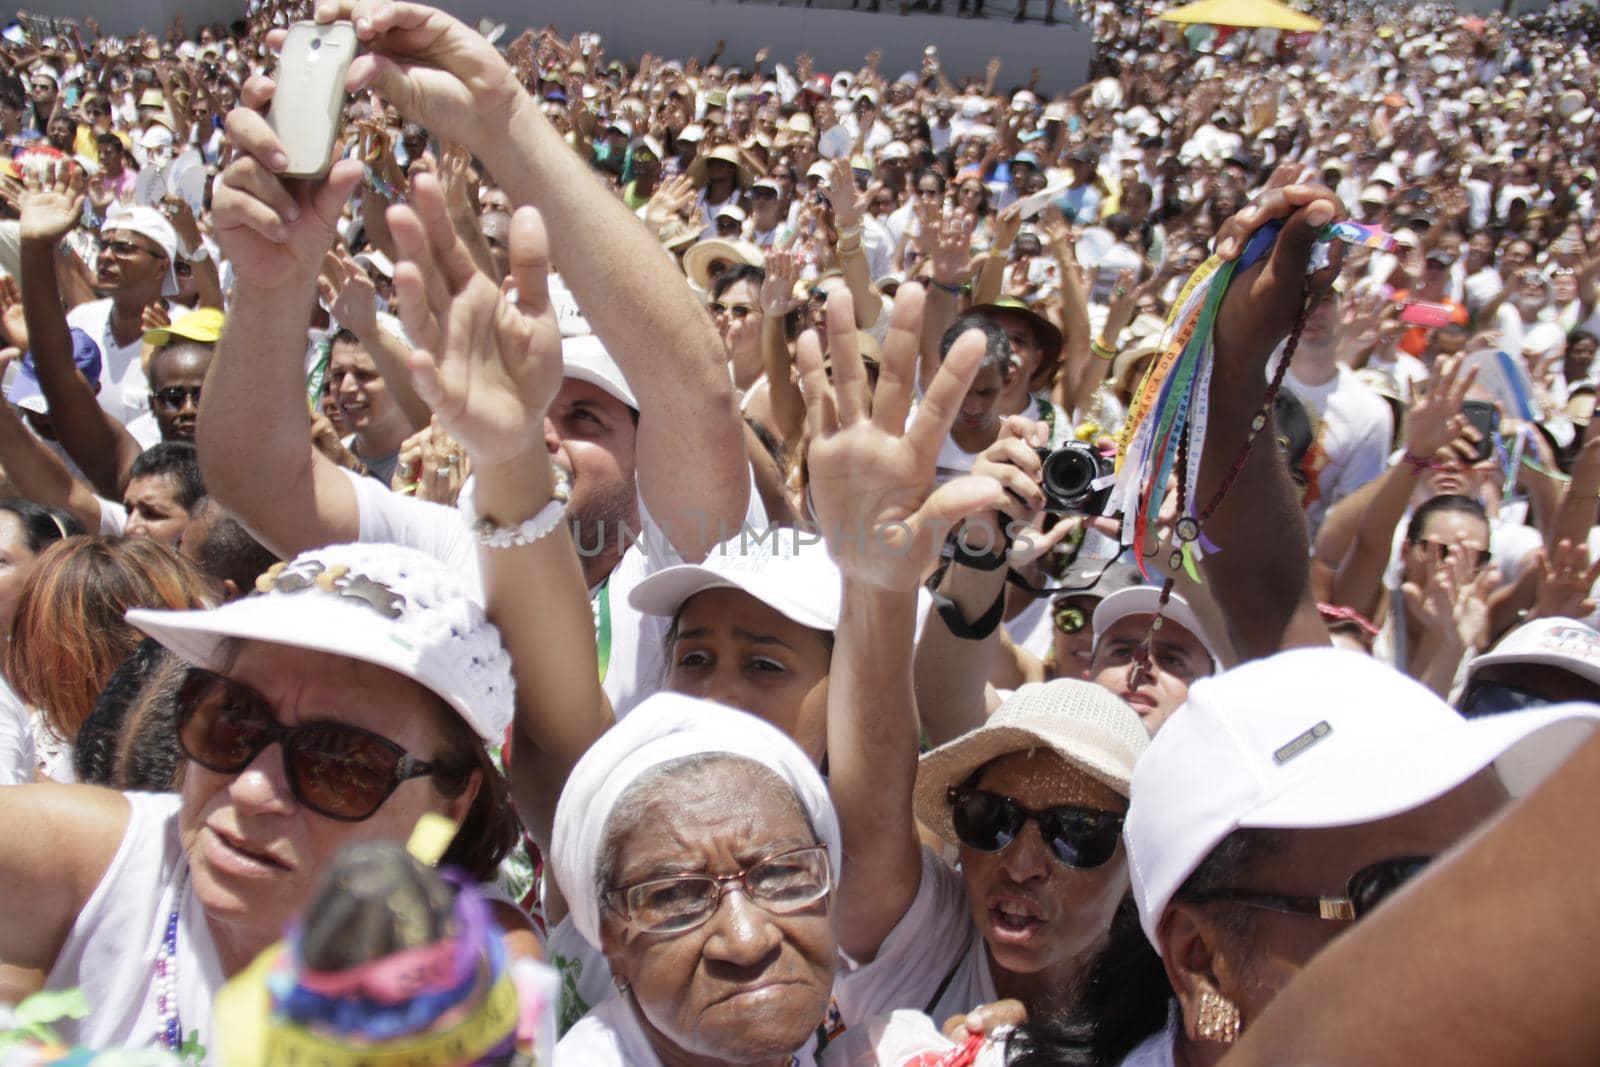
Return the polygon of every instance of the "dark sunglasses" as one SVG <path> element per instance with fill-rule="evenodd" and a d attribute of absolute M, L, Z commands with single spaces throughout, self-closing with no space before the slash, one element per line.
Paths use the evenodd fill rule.
<path fill-rule="evenodd" d="M 1343 897 L 1308 897 L 1263 893 L 1244 890 L 1220 889 L 1186 894 L 1181 898 L 1192 903 L 1227 902 L 1291 914 L 1306 915 L 1334 921 L 1354 921 L 1367 915 L 1385 899 L 1423 870 L 1431 861 L 1431 857 L 1401 857 L 1381 861 L 1361 869 L 1351 876 Z"/>
<path fill-rule="evenodd" d="M 256 691 L 208 671 L 193 667 L 179 691 L 177 705 L 178 739 L 183 750 L 195 763 L 219 774 L 236 774 L 246 769 L 267 747 L 281 742 L 287 783 L 294 798 L 312 811 L 338 821 L 359 822 L 372 816 L 403 781 L 423 777 L 439 777 L 438 788 L 446 795 L 458 795 L 466 787 L 468 774 L 416 759 L 395 743 L 375 733 L 338 722 L 312 722 L 289 728 L 278 723 L 268 702 Z"/>
<path fill-rule="evenodd" d="M 987 853 L 999 852 L 1014 842 L 1028 821 L 1036 822 L 1042 837 L 1057 859 L 1066 866 L 1077 869 L 1097 868 L 1108 862 L 1115 853 L 1123 825 L 1123 816 L 1097 810 L 1066 806 L 1033 812 L 1009 798 L 966 786 L 948 788 L 947 799 L 952 809 L 952 821 L 957 838 L 963 845 Z"/>
<path fill-rule="evenodd" d="M 1518 686 L 1498 682 L 1476 681 L 1468 684 L 1459 701 L 1458 709 L 1463 716 L 1469 718 L 1493 715 L 1547 706 L 1555 702 L 1546 695 Z"/>
<path fill-rule="evenodd" d="M 192 399 L 197 408 L 200 402 L 201 386 L 187 387 L 173 386 L 154 391 L 150 394 L 153 401 L 163 407 L 174 411 L 181 410 L 186 399 Z"/>
<path fill-rule="evenodd" d="M 1410 541 L 1413 546 L 1424 549 L 1432 558 L 1441 560 L 1455 553 L 1472 553 L 1467 558 L 1471 561 L 1474 569 L 1481 570 L 1492 560 L 1492 553 L 1486 549 L 1474 549 L 1459 545 L 1452 545 L 1439 541 L 1423 538 L 1417 538 Z"/>
<path fill-rule="evenodd" d="M 111 240 L 104 246 L 105 251 L 122 258 L 126 258 L 136 254 L 142 254 L 153 257 L 160 257 L 165 254 L 161 251 L 148 248 L 126 240 Z"/>
<path fill-rule="evenodd" d="M 713 315 L 720 315 L 724 313 L 731 314 L 735 320 L 743 320 L 758 309 L 745 305 L 731 305 L 718 302 L 712 302 L 707 306 Z"/>

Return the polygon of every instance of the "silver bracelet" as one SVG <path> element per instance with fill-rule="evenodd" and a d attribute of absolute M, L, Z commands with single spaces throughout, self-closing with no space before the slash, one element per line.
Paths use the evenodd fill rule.
<path fill-rule="evenodd" d="M 556 480 L 551 499 L 536 515 L 515 526 L 504 527 L 496 526 L 488 518 L 481 518 L 470 525 L 471 532 L 479 545 L 490 548 L 514 548 L 529 545 L 549 535 L 559 527 L 565 515 L 570 482 L 560 468 L 553 468 Z"/>

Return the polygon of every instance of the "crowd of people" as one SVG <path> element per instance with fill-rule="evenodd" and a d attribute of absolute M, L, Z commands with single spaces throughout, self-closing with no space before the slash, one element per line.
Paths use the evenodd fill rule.
<path fill-rule="evenodd" d="M 1317 34 L 1170 25 L 1114 0 L 1073 4 L 1097 46 L 1084 84 L 1053 95 L 997 58 L 982 72 L 950 71 L 932 46 L 916 70 L 818 70 L 810 56 L 613 57 L 595 35 L 471 26 L 436 8 L 392 0 L 255 0 L 239 22 L 116 38 L 93 24 L 21 16 L 0 35 L 0 472 L 0 894 L 0 1005 L 73 988 L 88 1007 L 58 1027 L 65 1042 L 229 1063 L 217 995 L 290 941 L 319 946 L 337 925 L 336 864 L 400 869 L 352 844 L 407 841 L 419 820 L 448 820 L 440 865 L 487 900 L 455 912 L 501 931 L 481 982 L 459 956 L 449 992 L 386 999 L 395 983 L 343 986 L 308 963 L 259 998 L 322 1036 L 354 1026 L 361 1044 L 452 1024 L 527 959 L 559 973 L 557 1065 L 990 1063 L 1160 1067 L 1267 1062 L 1303 1028 L 1335 1062 L 1594 1062 L 1586 1013 L 1531 979 L 1492 1005 L 1547 1021 L 1462 1043 L 1426 1005 L 1473 1001 L 1476 933 L 1385 918 L 1436 903 L 1447 918 L 1527 888 L 1462 874 L 1519 867 L 1554 900 L 1600 857 L 1552 834 L 1574 791 L 1599 785 L 1600 433 L 1589 435 L 1600 374 L 1600 19 L 1580 5 L 1521 19 L 1464 17 L 1450 7 L 1316 3 Z M 273 76 L 288 26 L 349 21 L 359 42 L 330 166 L 291 178 Z M 1196 328 L 1184 309 L 1210 283 L 1194 436 L 1135 523 L 1110 490 L 1154 393 Z M 1351 977 L 1351 960 L 1380 967 L 1397 928 L 1461 946 L 1404 973 L 1419 1016 L 1389 1015 L 1391 1060 L 1331 1024 L 1381 982 Z M 1580 989 L 1596 933 L 1587 919 L 1542 957 Z M 1560 874 L 1505 860 L 1507 834 L 1546 814 L 1520 841 Z"/>

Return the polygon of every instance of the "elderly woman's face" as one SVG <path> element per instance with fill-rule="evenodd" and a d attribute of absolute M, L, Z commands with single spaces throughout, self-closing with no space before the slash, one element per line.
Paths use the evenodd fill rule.
<path fill-rule="evenodd" d="M 303 907 L 338 849 L 355 840 L 405 841 L 418 818 L 428 811 L 442 812 L 457 821 L 464 817 L 476 792 L 475 785 L 448 801 L 427 777 L 403 781 L 369 819 L 358 822 L 339 821 L 312 811 L 296 799 L 286 777 L 284 745 L 275 742 L 260 752 L 244 770 L 233 774 L 217 773 L 190 761 L 185 772 L 178 829 L 197 893 L 223 951 L 256 953 L 281 935 L 285 923 Z M 417 683 L 380 667 L 332 654 L 247 641 L 225 673 L 229 679 L 260 694 L 280 725 L 290 727 L 314 721 L 346 724 L 379 734 L 422 761 L 439 757 L 441 701 Z"/>
<path fill-rule="evenodd" d="M 613 974 L 629 982 L 633 1004 L 653 1042 L 665 1061 L 760 1063 L 787 1057 L 803 1045 L 823 1019 L 832 990 L 836 943 L 828 896 L 797 912 L 776 915 L 751 900 L 738 882 L 728 882 L 713 915 L 702 924 L 677 934 L 645 934 L 610 907 L 603 909 L 601 944 Z M 655 879 L 689 874 L 736 875 L 769 858 L 820 843 L 793 793 L 771 772 L 742 760 L 718 760 L 673 776 L 666 787 L 653 791 L 626 825 L 608 827 L 608 851 L 616 857 L 610 889 L 620 889 Z"/>
<path fill-rule="evenodd" d="M 1125 854 L 1119 841 L 1111 860 L 1098 867 L 1077 870 L 1062 862 L 1043 838 L 1038 821 L 1027 822 L 1016 839 L 998 852 L 986 853 L 964 845 L 959 849 L 971 918 L 987 944 L 990 960 L 998 968 L 1063 987 L 1081 975 L 1083 967 L 1106 939 L 1114 912 L 1129 886 Z M 1110 788 L 1080 772 L 1055 753 L 1044 749 L 1014 753 L 994 760 L 983 769 L 975 788 L 1008 798 L 1033 813 L 1066 806 L 1119 814 L 1126 812 L 1126 800 Z"/>
<path fill-rule="evenodd" d="M 751 713 L 783 731 L 819 764 L 826 747 L 826 698 L 831 649 L 825 635 L 795 622 L 745 592 L 727 588 L 703 591 L 686 601 L 679 613 L 668 655 L 667 689 L 714 701 Z"/>
<path fill-rule="evenodd" d="M 1285 833 L 1288 849 L 1276 854 L 1232 888 L 1270 894 L 1344 897 L 1351 876 L 1385 860 L 1436 856 L 1443 853 L 1497 812 L 1508 800 L 1504 788 L 1492 770 L 1480 774 L 1438 800 L 1393 818 L 1356 826 Z M 1246 1030 L 1284 986 L 1327 945 L 1351 926 L 1350 922 L 1274 912 L 1231 903 L 1201 905 L 1220 919 L 1223 909 L 1246 908 L 1246 936 L 1223 940 L 1223 953 L 1232 956 L 1227 967 L 1212 966 L 1213 973 L 1228 975 L 1219 991 L 1237 1004 Z M 1195 1019 L 1195 1006 L 1184 1003 L 1186 1016 Z"/>

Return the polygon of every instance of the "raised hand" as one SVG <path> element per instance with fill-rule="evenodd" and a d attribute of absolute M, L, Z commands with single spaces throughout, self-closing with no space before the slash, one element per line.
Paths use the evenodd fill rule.
<path fill-rule="evenodd" d="M 52 160 L 37 166 L 24 166 L 23 171 L 24 188 L 19 200 L 21 218 L 20 235 L 23 241 L 57 244 L 80 223 L 85 199 L 83 174 L 80 169 L 69 163 Z"/>
<path fill-rule="evenodd" d="M 1595 612 L 1596 600 L 1592 594 L 1596 582 L 1600 580 L 1600 559 L 1591 564 L 1586 545 L 1562 539 L 1542 562 L 1542 575 L 1535 603 L 1534 616 L 1546 618 L 1583 618 Z"/>
<path fill-rule="evenodd" d="M 827 179 L 828 196 L 833 209 L 835 225 L 840 230 L 858 226 L 866 203 L 865 198 L 857 190 L 852 169 L 847 158 L 841 157 L 830 161 L 830 172 Z"/>
<path fill-rule="evenodd" d="M 171 326 L 171 319 L 163 303 L 158 300 L 145 306 L 141 313 L 141 329 L 146 332 Z"/>
<path fill-rule="evenodd" d="M 1477 368 L 1464 369 L 1462 357 L 1443 357 L 1436 363 L 1425 390 L 1413 403 L 1406 417 L 1405 435 L 1406 455 L 1417 461 L 1430 460 L 1438 452 L 1456 440 L 1468 425 L 1461 411 L 1462 402 L 1476 380 Z"/>
<path fill-rule="evenodd" d="M 16 279 L 8 274 L 0 277 L 0 337 L 6 345 L 25 351 L 29 346 L 28 335 L 20 291 Z"/>
<path fill-rule="evenodd" d="M 1000 250 L 1009 250 L 1019 234 L 1022 223 L 1021 210 L 1019 204 L 1012 204 L 997 214 L 990 246 Z"/>
<path fill-rule="evenodd" d="M 1344 213 L 1341 202 L 1325 187 L 1300 183 L 1303 170 L 1297 163 L 1277 168 L 1265 192 L 1224 223 L 1217 233 L 1217 254 L 1224 259 L 1236 259 L 1255 232 L 1271 220 L 1287 220 L 1270 253 L 1232 280 L 1217 319 L 1215 332 L 1218 367 L 1250 373 L 1265 365 L 1268 356 L 1291 330 L 1310 291 L 1316 294 L 1326 289 L 1336 275 L 1340 252 L 1335 242 L 1331 265 L 1308 279 L 1305 270 L 1320 228 Z"/>
<path fill-rule="evenodd" d="M 471 156 L 461 144 L 446 140 L 435 168 L 448 203 L 452 209 L 464 212 L 478 213 L 478 181 L 471 168 Z"/>
<path fill-rule="evenodd" d="M 561 336 L 547 292 L 548 246 L 542 220 L 534 209 L 524 206 L 513 217 L 510 240 L 510 279 L 518 294 L 515 303 L 475 266 L 451 224 L 439 185 L 430 174 L 417 178 L 410 205 L 391 208 L 387 216 L 401 256 L 394 280 L 404 323 L 416 346 L 409 361 L 416 391 L 435 413 L 439 424 L 464 446 L 479 468 L 526 460 L 527 455 L 543 450 L 544 416 L 562 381 Z"/>
<path fill-rule="evenodd" d="M 366 271 L 349 256 L 331 251 L 325 257 L 322 271 L 319 277 L 319 293 L 328 311 L 338 323 L 359 336 L 366 337 L 377 325 L 377 307 L 375 287 Z"/>
<path fill-rule="evenodd" d="M 504 136 L 514 109 L 528 98 L 501 53 L 475 29 L 440 10 L 419 4 L 381 0 L 322 0 L 315 7 L 316 22 L 326 23 L 341 19 L 352 20 L 363 49 L 348 71 L 347 88 L 354 93 L 372 87 L 409 119 L 435 131 L 447 131 L 477 155 L 496 138 Z"/>
<path fill-rule="evenodd" d="M 831 384 L 824 366 L 820 342 L 812 330 L 801 336 L 798 358 L 806 404 L 811 501 L 820 530 L 831 554 L 847 577 L 884 590 L 913 591 L 934 567 L 946 534 L 967 516 L 1002 506 L 1004 491 L 992 477 L 968 476 L 935 488 L 935 461 L 982 359 L 985 345 L 975 332 L 958 339 L 930 385 L 908 429 L 907 418 L 912 400 L 924 294 L 919 285 L 907 284 L 898 292 L 875 393 L 869 390 L 857 343 L 853 302 L 844 288 L 831 293 L 826 309 L 829 354 L 833 372 Z"/>
<path fill-rule="evenodd" d="M 971 213 L 958 209 L 943 217 L 932 233 L 931 249 L 928 254 L 931 260 L 934 280 L 943 285 L 960 285 L 969 282 L 977 269 L 977 263 L 972 255 L 971 242 L 976 219 Z"/>
<path fill-rule="evenodd" d="M 261 110 L 269 104 L 276 84 L 262 75 L 247 81 L 240 93 L 241 105 L 229 113 L 225 128 L 236 153 L 213 187 L 212 214 L 213 235 L 241 283 L 267 288 L 289 285 L 312 287 L 327 251 L 332 247 L 344 204 L 362 175 L 362 164 L 355 160 L 338 160 L 320 182 L 285 179 L 281 175 L 289 160 Z"/>
<path fill-rule="evenodd" d="M 795 287 L 799 279 L 802 265 L 799 256 L 792 251 L 772 250 L 765 255 L 765 277 L 758 297 L 763 315 L 781 317 L 805 303 L 805 297 L 795 295 Z"/>

